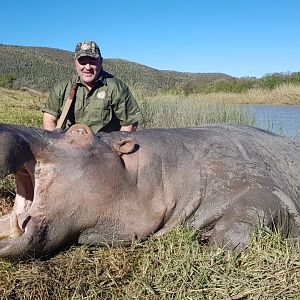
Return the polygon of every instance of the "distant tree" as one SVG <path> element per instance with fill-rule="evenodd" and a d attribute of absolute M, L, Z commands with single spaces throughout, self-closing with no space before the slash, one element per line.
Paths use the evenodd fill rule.
<path fill-rule="evenodd" d="M 272 73 L 274 74 L 267 75 L 261 78 L 261 79 L 260 83 L 262 88 L 273 89 L 278 86 L 288 81 L 287 77 L 288 76 L 282 73 Z"/>
<path fill-rule="evenodd" d="M 289 79 L 289 82 L 295 84 L 300 84 L 300 72 L 294 72 L 296 73 L 292 73 Z"/>

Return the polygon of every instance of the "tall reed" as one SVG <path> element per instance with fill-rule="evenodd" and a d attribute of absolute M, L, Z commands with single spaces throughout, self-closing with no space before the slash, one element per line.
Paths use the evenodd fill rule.
<path fill-rule="evenodd" d="M 250 125 L 255 125 L 255 120 L 254 115 L 246 108 L 242 108 L 237 105 L 229 104 L 224 101 L 217 101 L 208 97 L 195 95 L 193 96 L 185 96 L 164 95 L 151 98 L 144 98 L 140 100 L 140 104 L 143 114 L 141 128 L 158 127 L 164 127 L 168 128 L 173 127 L 185 127 L 213 123 L 240 123 Z"/>

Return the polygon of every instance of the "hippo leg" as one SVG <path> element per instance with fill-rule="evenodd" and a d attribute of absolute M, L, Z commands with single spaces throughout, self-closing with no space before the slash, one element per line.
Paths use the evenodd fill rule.
<path fill-rule="evenodd" d="M 229 250 L 241 250 L 247 247 L 253 235 L 259 226 L 273 226 L 278 224 L 278 220 L 281 213 L 278 204 L 279 203 L 278 198 L 274 195 L 272 191 L 255 188 L 256 189 L 251 189 L 243 194 L 233 202 L 216 223 L 209 237 L 209 243 L 217 245 Z"/>
<path fill-rule="evenodd" d="M 122 234 L 120 228 L 119 223 L 115 220 L 104 218 L 106 219 L 99 220 L 95 226 L 91 228 L 88 228 L 82 231 L 78 239 L 78 244 L 101 245 L 115 245 L 120 244 L 124 245 L 128 244 L 128 242 L 134 238 L 127 235 Z"/>

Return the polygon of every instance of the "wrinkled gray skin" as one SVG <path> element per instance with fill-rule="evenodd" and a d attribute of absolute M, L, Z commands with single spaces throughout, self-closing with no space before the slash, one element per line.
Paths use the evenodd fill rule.
<path fill-rule="evenodd" d="M 300 146 L 280 136 L 255 128 L 237 125 L 210 125 L 187 129 L 150 129 L 129 133 L 116 132 L 108 134 L 93 135 L 87 126 L 75 125 L 65 134 L 61 132 L 49 132 L 41 129 L 2 124 L 0 128 L 0 179 L 9 174 L 15 174 L 17 187 L 15 203 L 11 214 L 0 217 L 0 257 L 44 256 L 67 244 L 107 244 L 132 241 L 137 238 L 142 239 L 152 234 L 160 235 L 179 223 L 206 230 L 207 242 L 232 249 L 242 249 L 246 247 L 252 234 L 260 224 L 279 228 L 297 240 L 300 235 Z"/>

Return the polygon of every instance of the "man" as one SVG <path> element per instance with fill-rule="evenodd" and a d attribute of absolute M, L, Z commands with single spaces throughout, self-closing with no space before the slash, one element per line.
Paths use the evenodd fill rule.
<path fill-rule="evenodd" d="M 43 114 L 43 127 L 48 130 L 54 130 L 62 113 L 68 97 L 73 99 L 65 121 L 62 126 L 63 129 L 68 129 L 72 124 L 79 123 L 88 125 L 94 133 L 101 131 L 109 132 L 121 130 L 130 132 L 136 130 L 140 116 L 140 110 L 135 100 L 128 87 L 119 79 L 103 70 L 102 65 L 103 59 L 98 45 L 92 41 L 85 41 L 77 44 L 75 51 L 74 63 L 78 75 L 69 80 L 57 84 L 52 90 L 45 104 L 42 108 Z M 70 93 L 73 89 L 73 95 Z"/>

